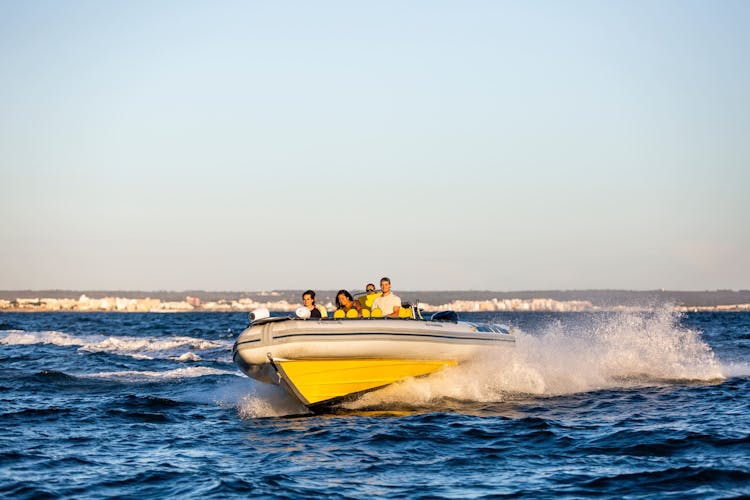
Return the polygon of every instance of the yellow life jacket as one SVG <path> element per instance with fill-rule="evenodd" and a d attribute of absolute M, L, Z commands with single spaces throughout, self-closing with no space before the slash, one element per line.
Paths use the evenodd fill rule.
<path fill-rule="evenodd" d="M 372 294 L 361 295 L 358 299 L 363 308 L 372 309 L 372 304 L 376 298 L 382 296 L 382 292 L 376 292 Z"/>

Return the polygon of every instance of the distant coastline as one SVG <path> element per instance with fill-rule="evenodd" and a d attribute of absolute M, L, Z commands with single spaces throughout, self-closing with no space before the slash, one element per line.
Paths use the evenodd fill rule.
<path fill-rule="evenodd" d="M 427 312 L 449 309 L 461 312 L 484 311 L 548 311 L 567 312 L 647 310 L 667 303 L 680 311 L 750 311 L 750 290 L 681 291 L 653 290 L 643 291 L 609 290 L 484 291 L 396 291 L 403 301 L 417 303 Z M 282 290 L 243 292 L 225 291 L 148 291 L 0 290 L 0 312 L 181 312 L 250 311 L 259 307 L 265 307 L 272 311 L 285 312 L 293 311 L 301 305 L 300 298 L 302 290 Z M 332 310 L 336 290 L 319 290 L 317 301 Z"/>

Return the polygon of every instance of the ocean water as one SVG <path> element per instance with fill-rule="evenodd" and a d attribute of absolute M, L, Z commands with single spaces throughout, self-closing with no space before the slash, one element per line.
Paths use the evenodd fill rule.
<path fill-rule="evenodd" d="M 277 388 L 260 384 L 242 375 L 231 362 L 231 346 L 247 322 L 244 313 L 161 314 L 57 313 L 0 314 L 0 498 L 224 498 L 231 497 L 432 498 L 535 497 L 724 498 L 750 496 L 750 313 L 675 313 L 665 307 L 645 313 L 595 313 L 460 314 L 462 320 L 506 322 L 518 328 L 517 349 L 504 356 L 488 355 L 465 365 L 373 392 L 326 415 L 300 416 L 303 409 Z"/>

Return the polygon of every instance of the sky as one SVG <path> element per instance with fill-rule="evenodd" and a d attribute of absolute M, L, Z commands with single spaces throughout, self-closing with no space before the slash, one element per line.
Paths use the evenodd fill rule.
<path fill-rule="evenodd" d="M 0 1 L 0 289 L 197 290 L 356 289 L 389 275 L 395 290 L 750 289 L 750 17 L 750 2 L 744 1 L 332 1 Z"/>

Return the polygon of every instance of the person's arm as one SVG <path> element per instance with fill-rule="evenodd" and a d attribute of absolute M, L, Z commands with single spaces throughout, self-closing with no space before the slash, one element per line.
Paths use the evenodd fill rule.
<path fill-rule="evenodd" d="M 399 297 L 394 297 L 396 303 L 393 307 L 393 312 L 390 314 L 388 314 L 388 317 L 398 318 L 399 317 L 399 313 L 401 306 L 401 301 Z"/>

